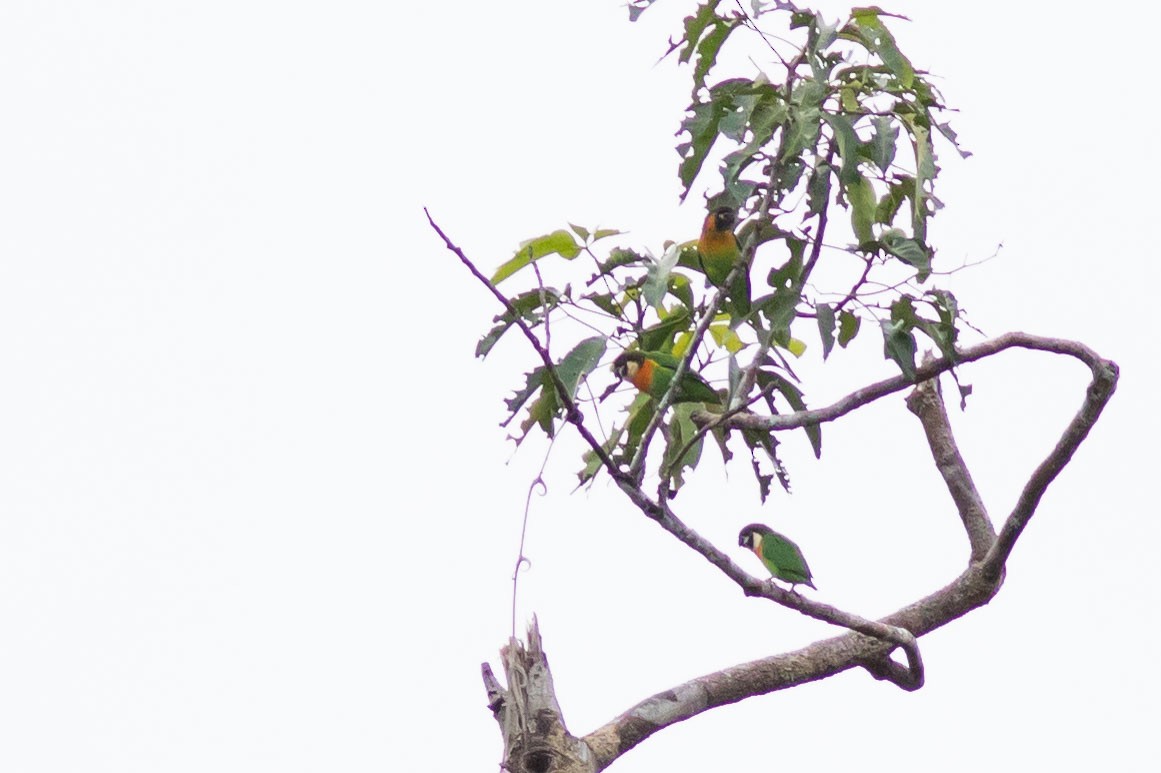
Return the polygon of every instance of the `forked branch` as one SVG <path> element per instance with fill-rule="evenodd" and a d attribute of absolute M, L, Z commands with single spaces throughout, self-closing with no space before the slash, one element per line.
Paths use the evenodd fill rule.
<path fill-rule="evenodd" d="M 880 620 L 868 620 L 751 577 L 719 549 L 679 519 L 664 496 L 652 499 L 641 487 L 640 478 L 617 467 L 585 425 L 583 415 L 569 395 L 548 352 L 510 303 L 428 216 L 429 222 L 445 244 L 503 305 L 539 355 L 565 409 L 565 419 L 576 428 L 620 488 L 642 513 L 716 567 L 748 595 L 760 596 L 814 618 L 850 629 L 846 634 L 814 643 L 794 652 L 776 655 L 703 676 L 651 697 L 581 739 L 568 734 L 552 693 L 551 681 L 537 631 L 527 651 L 510 643 L 505 660 L 510 685 L 505 690 L 485 665 L 483 675 L 489 703 L 510 742 L 516 732 L 522 749 L 521 770 L 552 763 L 554 769 L 598 771 L 657 731 L 712 708 L 827 677 L 856 667 L 907 690 L 920 689 L 925 679 L 917 638 L 987 603 L 999 589 L 1005 563 L 1049 484 L 1058 476 L 1092 428 L 1117 387 L 1118 367 L 1080 343 L 1014 332 L 957 352 L 954 361 L 942 357 L 919 366 L 914 381 L 898 376 L 861 388 L 822 409 L 770 416 L 741 413 L 704 419 L 727 426 L 779 431 L 831 421 L 885 396 L 915 385 L 907 404 L 920 420 L 935 461 L 967 533 L 972 555 L 966 568 L 952 583 Z M 956 443 L 934 378 L 953 367 L 988 357 L 1014 347 L 1074 357 L 1087 365 L 1093 375 L 1082 405 L 1046 458 L 1034 471 L 997 535 Z M 529 716 L 518 695 L 531 675 L 546 722 L 547 737 L 526 723 Z M 907 663 L 901 663 L 890 656 L 901 648 Z"/>

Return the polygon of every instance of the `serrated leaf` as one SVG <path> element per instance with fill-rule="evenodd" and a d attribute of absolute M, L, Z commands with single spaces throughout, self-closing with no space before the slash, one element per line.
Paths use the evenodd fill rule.
<path fill-rule="evenodd" d="M 704 86 L 706 77 L 716 61 L 719 53 L 726 40 L 733 30 L 741 24 L 736 20 L 716 17 L 713 21 L 711 30 L 696 44 L 697 60 L 694 68 L 693 79 L 693 89 L 695 94 Z"/>
<path fill-rule="evenodd" d="M 934 124 L 938 130 L 953 146 L 962 158 L 968 158 L 972 156 L 972 152 L 962 149 L 958 142 L 958 135 L 951 127 L 948 122 Z"/>
<path fill-rule="evenodd" d="M 735 97 L 741 93 L 751 93 L 754 88 L 754 81 L 742 78 L 735 78 L 720 82 L 709 89 L 709 101 L 692 103 L 687 109 L 687 115 L 681 123 L 678 134 L 689 133 L 689 140 L 678 144 L 676 148 L 682 159 L 679 165 L 679 176 L 683 189 L 680 199 L 684 200 L 690 190 L 719 134 L 720 122 L 736 110 Z"/>
<path fill-rule="evenodd" d="M 820 303 L 816 305 L 816 317 L 820 333 L 824 361 L 827 359 L 835 344 L 836 319 L 833 307 L 825 303 Z"/>
<path fill-rule="evenodd" d="M 497 284 L 533 262 L 549 255 L 558 254 L 568 260 L 572 260 L 580 254 L 581 248 L 576 242 L 573 235 L 561 228 L 551 233 L 525 241 L 512 258 L 500 266 L 491 278 L 492 284 Z"/>
<path fill-rule="evenodd" d="M 525 374 L 525 385 L 516 391 L 513 396 L 504 400 L 506 406 L 511 416 L 499 425 L 503 427 L 509 424 L 519 410 L 527 401 L 535 391 L 543 387 L 545 383 L 546 367 L 540 366 Z"/>
<path fill-rule="evenodd" d="M 497 342 L 515 323 L 516 318 L 523 318 L 533 323 L 533 327 L 539 324 L 543 314 L 559 303 L 560 295 L 551 288 L 538 288 L 520 294 L 508 300 L 516 313 L 515 317 L 507 310 L 494 318 L 496 325 L 477 342 L 475 356 L 485 358 Z M 543 305 L 543 312 L 538 312 Z"/>
<path fill-rule="evenodd" d="M 898 49 L 895 39 L 879 18 L 882 10 L 876 7 L 852 9 L 852 19 L 858 27 L 860 37 L 869 50 L 877 54 L 897 78 L 904 89 L 910 89 L 914 81 L 914 69 L 907 57 Z"/>
<path fill-rule="evenodd" d="M 684 23 L 684 36 L 683 41 L 685 45 L 679 54 L 679 62 L 685 63 L 689 62 L 706 28 L 719 18 L 716 13 L 716 8 L 720 0 L 710 0 L 698 7 L 695 13 L 685 18 Z"/>
<path fill-rule="evenodd" d="M 903 201 L 907 199 L 914 191 L 914 178 L 905 175 L 901 175 L 888 186 L 888 190 L 880 200 L 876 208 L 875 217 L 875 222 L 890 226 L 894 220 L 897 213 Z"/>

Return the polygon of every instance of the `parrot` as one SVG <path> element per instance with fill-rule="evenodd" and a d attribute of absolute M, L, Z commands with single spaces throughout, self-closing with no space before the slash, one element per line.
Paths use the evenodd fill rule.
<path fill-rule="evenodd" d="M 699 263 L 710 282 L 717 287 L 722 288 L 729 273 L 742 257 L 739 244 L 733 230 L 736 223 L 736 212 L 728 207 L 717 207 L 706 216 L 697 246 Z M 730 304 L 738 316 L 747 316 L 751 307 L 751 290 L 748 266 L 742 266 L 732 286 L 727 289 Z"/>
<path fill-rule="evenodd" d="M 680 359 L 670 354 L 659 352 L 625 351 L 613 361 L 613 371 L 619 378 L 628 381 L 641 391 L 660 401 L 671 383 Z M 722 405 L 722 397 L 712 386 L 696 373 L 687 370 L 673 397 L 672 403 L 697 402 Z"/>
<path fill-rule="evenodd" d="M 743 528 L 739 535 L 739 546 L 749 548 L 762 562 L 775 578 L 791 584 L 791 592 L 797 584 L 803 584 L 813 589 L 817 589 L 812 580 L 811 572 L 800 549 L 793 541 L 762 524 L 754 523 Z"/>

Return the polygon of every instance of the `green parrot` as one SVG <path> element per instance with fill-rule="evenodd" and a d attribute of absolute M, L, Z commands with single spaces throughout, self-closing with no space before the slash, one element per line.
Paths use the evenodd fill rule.
<path fill-rule="evenodd" d="M 736 212 L 728 207 L 718 207 L 709 213 L 705 219 L 698 243 L 698 257 L 700 265 L 710 282 L 718 287 L 722 287 L 730 271 L 742 259 L 740 248 L 733 230 L 736 223 Z M 751 309 L 751 289 L 748 267 L 743 266 L 728 291 L 729 309 L 738 316 L 747 316 Z"/>
<path fill-rule="evenodd" d="M 620 379 L 628 381 L 641 391 L 660 401 L 670 385 L 681 359 L 669 353 L 657 352 L 625 351 L 613 361 L 613 371 Z M 699 375 L 688 370 L 673 395 L 672 403 L 699 402 L 717 406 L 722 404 L 722 396 Z"/>
<path fill-rule="evenodd" d="M 762 524 L 755 523 L 745 526 L 739 534 L 739 546 L 749 548 L 762 562 L 775 578 L 791 584 L 791 592 L 798 583 L 815 589 L 810 570 L 800 549 L 793 541 Z"/>

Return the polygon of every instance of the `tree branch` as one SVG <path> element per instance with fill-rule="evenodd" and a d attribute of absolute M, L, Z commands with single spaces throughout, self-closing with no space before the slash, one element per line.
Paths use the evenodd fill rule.
<path fill-rule="evenodd" d="M 431 226 L 444 242 L 447 249 L 455 254 L 468 269 L 501 303 L 540 357 L 565 409 L 565 419 L 576 427 L 581 436 L 589 445 L 613 478 L 620 482 L 625 476 L 608 455 L 602 446 L 583 423 L 583 415 L 572 398 L 559 375 L 549 353 L 509 300 L 472 262 L 458 246 L 454 244 L 435 222 L 425 206 L 424 212 Z"/>
<path fill-rule="evenodd" d="M 1008 348 L 1019 347 L 1073 356 L 1088 365 L 1094 374 L 1081 409 L 1068 426 L 1050 455 L 1037 467 L 997 538 L 948 427 L 946 413 L 932 383 L 917 386 L 913 409 L 925 425 L 933 453 L 964 520 L 974 551 L 986 539 L 990 545 L 983 560 L 974 559 L 951 584 L 876 622 L 875 638 L 863 634 L 867 627 L 831 614 L 831 609 L 769 584 L 757 584 L 758 593 L 751 594 L 753 580 L 665 509 L 657 522 L 740 584 L 748 595 L 764 595 L 807 614 L 825 611 L 855 632 L 818 642 L 801 649 L 708 674 L 648 698 L 582 739 L 595 754 L 598 771 L 658 730 L 719 706 L 824 678 L 855 667 L 863 667 L 876 679 L 888 680 L 906 690 L 920 689 L 925 679 L 919 648 L 903 646 L 909 663 L 905 666 L 889 658 L 899 639 L 879 635 L 884 629 L 904 632 L 914 640 L 988 603 L 998 591 L 1004 563 L 1044 492 L 1084 440 L 1114 392 L 1119 373 L 1117 365 L 1076 342 L 1012 333 L 964 351 L 960 361 L 976 360 Z M 893 378 L 854 393 L 856 401 L 869 395 L 860 405 L 901 388 Z M 791 415 L 801 427 L 803 416 L 819 417 L 835 411 L 834 419 L 855 408 L 847 397 L 827 409 Z M 920 379 L 930 379 L 952 365 L 938 360 L 918 369 Z"/>
<path fill-rule="evenodd" d="M 660 730 L 714 708 L 829 677 L 856 667 L 866 668 L 873 676 L 916 689 L 922 684 L 922 663 L 912 663 L 906 671 L 919 675 L 918 683 L 908 682 L 902 665 L 888 660 L 893 645 L 858 633 L 848 634 L 820 641 L 794 651 L 757 660 L 698 677 L 674 688 L 651 696 L 582 739 L 591 749 L 597 760 L 597 770 L 602 770 L 627 751 Z M 987 603 L 994 594 L 996 586 L 974 567 L 970 567 L 952 583 L 923 599 L 879 621 L 885 625 L 912 631 L 915 636 L 921 636 Z"/>
<path fill-rule="evenodd" d="M 988 357 L 1010 348 L 1021 348 L 1071 356 L 1083 362 L 1095 371 L 1110 366 L 1115 369 L 1115 364 L 1102 359 L 1090 348 L 1078 342 L 1041 336 L 1020 332 L 1011 332 L 974 346 L 958 350 L 954 360 L 943 357 L 916 367 L 914 380 L 898 375 L 858 389 L 824 408 L 769 416 L 747 413 L 740 413 L 721 423 L 726 427 L 776 431 L 783 431 L 833 421 L 867 404 L 910 386 L 930 379 L 959 365 Z M 707 413 L 703 419 L 710 421 L 718 417 Z"/>
<path fill-rule="evenodd" d="M 984 504 L 954 438 L 942 398 L 938 377 L 918 384 L 907 398 L 907 407 L 920 419 L 936 466 L 944 480 L 966 530 L 971 550 L 971 561 L 981 561 L 997 537 Z"/>
<path fill-rule="evenodd" d="M 920 688 L 925 678 L 917 638 L 987 603 L 997 593 L 1005 562 L 1044 493 L 1086 437 L 1115 390 L 1119 368 L 1080 343 L 1013 332 L 958 352 L 954 361 L 943 358 L 918 366 L 914 383 L 899 375 L 854 391 L 824 409 L 764 417 L 742 412 L 723 418 L 721 425 L 778 431 L 832 421 L 860 407 L 916 383 L 908 405 L 923 423 L 935 461 L 961 514 L 972 545 L 972 562 L 951 584 L 878 621 L 867 620 L 748 575 L 714 545 L 684 524 L 670 509 L 666 497 L 654 501 L 641 489 L 639 479 L 618 469 L 584 424 L 584 417 L 565 388 L 547 350 L 513 306 L 427 215 L 430 224 L 446 245 L 501 302 L 540 357 L 566 411 L 566 420 L 575 426 L 617 484 L 639 510 L 734 581 L 747 595 L 763 597 L 816 619 L 851 629 L 845 635 L 823 640 L 793 652 L 772 656 L 700 677 L 645 700 L 581 740 L 568 734 L 553 694 L 550 675 L 534 622 L 527 650 L 513 643 L 504 649 L 509 688 L 504 691 L 485 664 L 483 675 L 490 706 L 505 731 L 506 759 L 516 769 L 600 770 L 658 730 L 716 707 L 826 677 L 857 667 L 909 691 Z M 1010 348 L 1023 348 L 1071 356 L 1087 364 L 1094 375 L 1082 406 L 1048 457 L 1035 469 L 997 538 L 952 435 L 934 378 L 957 365 L 984 358 Z M 903 648 L 907 665 L 890 658 L 896 648 Z M 536 729 L 530 725 L 530 702 L 536 703 Z M 665 406 L 663 400 L 654 423 L 658 423 Z M 693 346 L 682 363 L 687 367 Z"/>
<path fill-rule="evenodd" d="M 1071 420 L 1051 452 L 1036 468 L 1025 485 L 1014 508 L 1006 520 L 997 538 L 982 562 L 982 569 L 991 576 L 997 575 L 1003 568 L 1018 538 L 1034 513 L 1045 490 L 1069 462 L 1079 446 L 1087 436 L 1115 391 L 1120 370 L 1114 361 L 1100 359 L 1093 355 L 1085 361 L 1092 367 L 1093 379 L 1087 389 L 1084 401 L 1076 416 Z"/>

